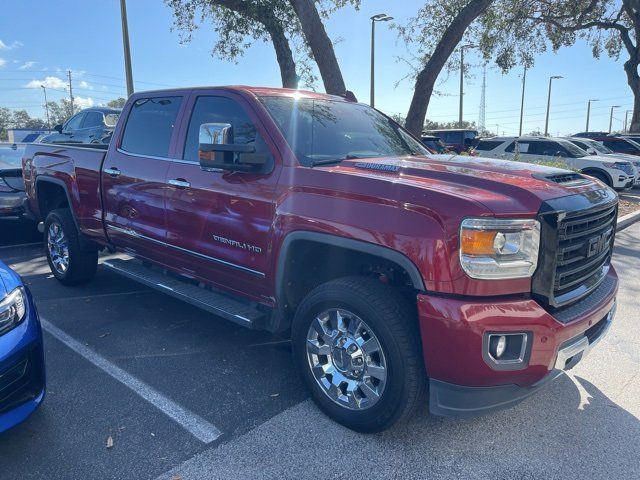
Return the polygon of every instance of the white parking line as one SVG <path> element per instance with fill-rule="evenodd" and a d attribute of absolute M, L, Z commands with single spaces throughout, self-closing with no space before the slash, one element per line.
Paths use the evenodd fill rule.
<path fill-rule="evenodd" d="M 41 323 L 44 330 L 81 356 L 133 391 L 145 400 L 153 405 L 198 439 L 204 443 L 211 443 L 221 436 L 222 432 L 213 425 L 198 415 L 184 408 L 150 386 L 126 372 L 89 348 L 79 342 L 45 319 L 41 318 Z"/>

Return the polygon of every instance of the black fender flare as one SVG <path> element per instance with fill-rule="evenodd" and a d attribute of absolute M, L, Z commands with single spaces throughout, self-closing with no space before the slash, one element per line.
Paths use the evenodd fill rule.
<path fill-rule="evenodd" d="M 45 175 L 46 176 L 37 176 L 35 183 L 35 189 L 37 193 L 38 191 L 38 183 L 50 183 L 61 187 L 64 192 L 67 199 L 72 216 L 78 232 L 80 232 L 79 225 L 76 216 L 76 214 L 72 207 L 73 204 L 66 184 L 63 180 Z M 43 215 L 41 207 L 41 200 L 38 193 L 37 200 L 40 213 L 40 217 L 44 216 Z M 46 220 L 46 218 L 41 218 L 42 222 Z"/>
<path fill-rule="evenodd" d="M 275 279 L 278 309 L 281 316 L 285 316 L 284 308 L 286 263 L 289 251 L 293 243 L 301 240 L 310 241 L 376 256 L 397 264 L 406 271 L 415 289 L 419 291 L 425 291 L 423 278 L 415 264 L 406 256 L 400 252 L 384 246 L 363 241 L 324 233 L 309 231 L 293 231 L 285 236 L 280 248 Z"/>

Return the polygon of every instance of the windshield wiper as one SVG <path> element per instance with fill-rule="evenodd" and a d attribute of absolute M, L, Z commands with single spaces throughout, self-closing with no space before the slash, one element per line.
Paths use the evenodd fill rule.
<path fill-rule="evenodd" d="M 348 154 L 343 157 L 330 159 L 325 159 L 313 161 L 310 166 L 312 167 L 331 164 L 335 163 L 339 163 L 346 160 L 353 160 L 355 159 L 370 158 L 366 156 L 361 156 L 352 154 Z"/>

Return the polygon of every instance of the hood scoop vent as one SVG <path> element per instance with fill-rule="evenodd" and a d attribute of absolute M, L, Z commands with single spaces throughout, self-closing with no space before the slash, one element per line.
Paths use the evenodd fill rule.
<path fill-rule="evenodd" d="M 398 165 L 383 164 L 370 162 L 359 162 L 354 165 L 355 169 L 356 168 L 386 172 L 392 173 L 397 172 L 401 169 Z"/>
<path fill-rule="evenodd" d="M 581 175 L 576 173 L 562 173 L 564 174 L 559 174 L 543 176 L 542 178 L 557 184 L 561 184 L 565 186 L 575 186 L 589 184 L 590 180 Z"/>

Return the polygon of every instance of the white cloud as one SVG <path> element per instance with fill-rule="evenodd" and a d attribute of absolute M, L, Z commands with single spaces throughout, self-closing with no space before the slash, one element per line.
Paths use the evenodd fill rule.
<path fill-rule="evenodd" d="M 36 63 L 35 61 L 26 61 L 28 62 L 24 62 L 20 67 L 17 68 L 20 70 L 27 70 L 32 68 Z"/>
<path fill-rule="evenodd" d="M 7 62 L 5 59 L 0 58 L 0 67 L 4 67 Z"/>
<path fill-rule="evenodd" d="M 58 89 L 66 89 L 67 85 L 65 81 L 58 77 L 54 76 L 48 76 L 41 80 L 33 80 L 26 84 L 25 87 L 30 88 L 39 88 L 43 86 L 47 88 Z"/>
<path fill-rule="evenodd" d="M 74 99 L 74 104 L 79 107 L 82 108 L 86 108 L 91 107 L 94 105 L 94 101 L 91 97 L 87 97 L 75 96 Z"/>
<path fill-rule="evenodd" d="M 83 80 L 79 83 L 80 88 L 91 90 L 93 90 L 94 87 L 92 86 L 87 82 Z"/>
<path fill-rule="evenodd" d="M 18 41 L 14 41 L 10 44 L 9 45 L 5 44 L 1 39 L 0 42 L 0 50 L 10 50 L 24 45 L 22 43 Z"/>

